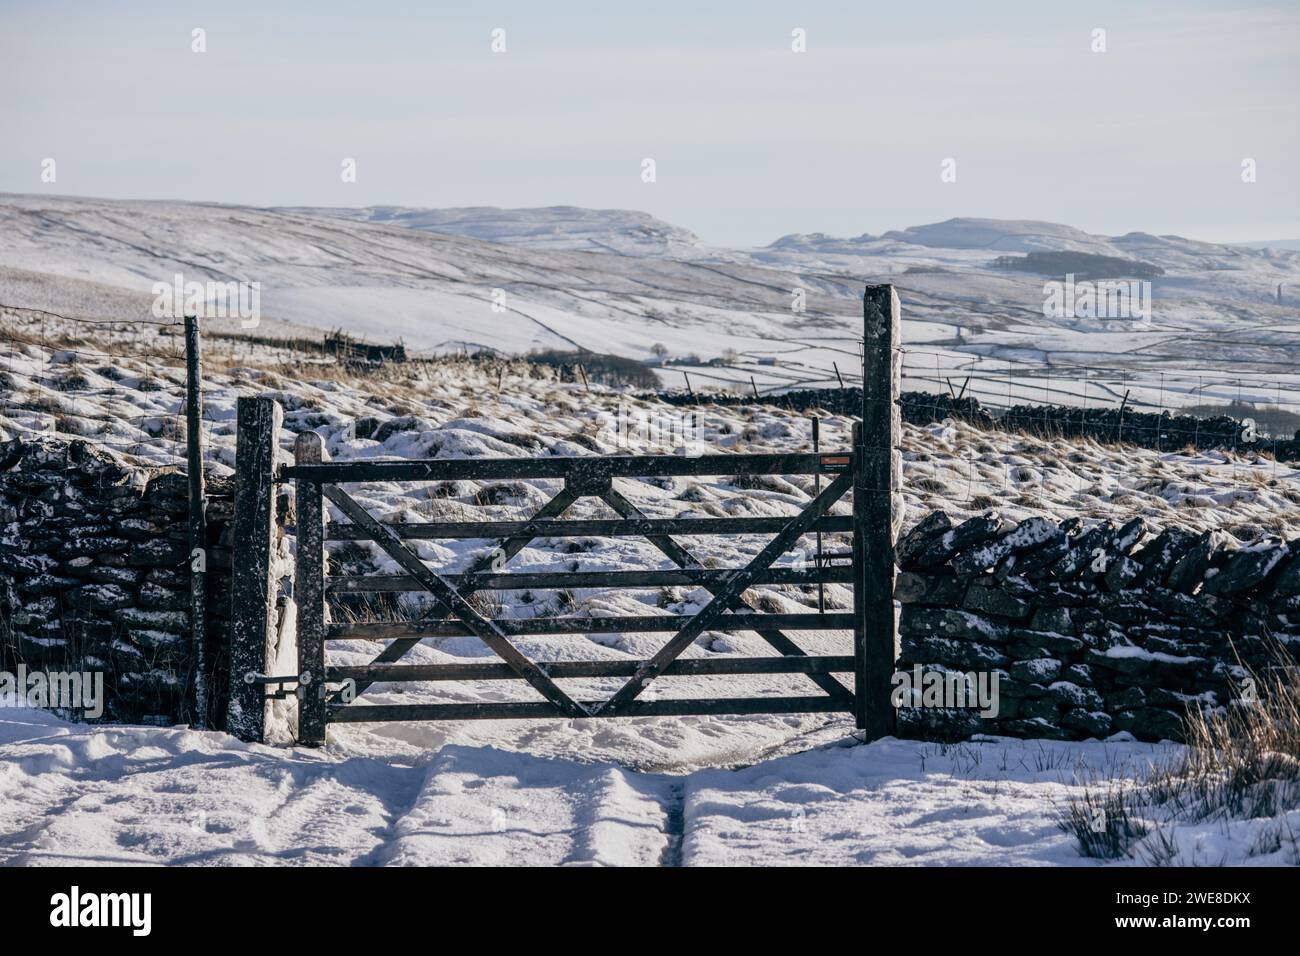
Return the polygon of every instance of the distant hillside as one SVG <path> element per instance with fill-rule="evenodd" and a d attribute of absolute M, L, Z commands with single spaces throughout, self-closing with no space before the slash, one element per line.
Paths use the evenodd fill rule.
<path fill-rule="evenodd" d="M 835 237 L 824 233 L 812 233 L 810 234 L 792 234 L 781 237 L 766 247 L 767 250 L 794 252 L 837 253 L 852 255 L 862 254 L 864 247 L 880 238 L 865 233 L 856 237 L 848 238 Z"/>
<path fill-rule="evenodd" d="M 696 234 L 642 212 L 629 210 L 593 210 L 570 206 L 554 206 L 530 208 L 466 207 L 433 209 L 392 206 L 373 206 L 360 208 L 316 207 L 289 207 L 280 211 L 304 215 L 324 216 L 405 227 L 427 232 L 468 237 L 490 242 L 544 249 L 607 252 L 626 255 L 689 256 L 704 245 Z"/>
<path fill-rule="evenodd" d="M 1107 254 L 1114 251 L 1107 237 L 1093 235 L 1070 226 L 1042 221 L 956 218 L 942 222 L 884 233 L 883 238 L 921 246 L 960 249 L 983 249 L 1008 252 L 1051 251 L 1066 250 Z"/>
<path fill-rule="evenodd" d="M 790 235 L 762 249 L 710 247 L 692 233 L 644 213 L 559 206 L 517 210 L 482 207 L 442 210 L 405 208 L 271 210 L 211 203 L 112 200 L 44 195 L 0 195 L 0 307 L 46 310 L 92 320 L 150 320 L 153 285 L 183 273 L 186 279 L 260 283 L 262 317 L 253 336 L 320 338 L 334 329 L 374 344 L 401 342 L 410 353 L 599 353 L 637 362 L 659 356 L 654 372 L 668 389 L 724 387 L 770 392 L 854 382 L 863 323 L 861 299 L 864 283 L 894 283 L 904 307 L 905 377 L 921 390 L 962 389 L 986 402 L 1120 403 L 1135 409 L 1235 400 L 1276 403 L 1279 385 L 1300 388 L 1300 321 L 1294 308 L 1300 284 L 1300 251 L 1250 249 L 1140 232 L 1099 237 L 1065 225 L 1026 220 L 954 219 L 874 236 Z M 1027 272 L 989 267 L 1001 256 L 1040 258 L 1063 254 L 1142 263 L 1164 271 L 1148 323 L 1099 323 L 1075 315 L 1044 316 L 1043 278 Z M 1098 381 L 1099 365 L 1114 382 Z"/>

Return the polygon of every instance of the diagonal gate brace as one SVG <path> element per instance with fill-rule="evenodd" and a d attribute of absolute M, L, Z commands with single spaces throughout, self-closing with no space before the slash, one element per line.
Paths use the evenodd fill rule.
<path fill-rule="evenodd" d="M 478 637 L 542 695 L 568 717 L 583 717 L 588 715 L 587 708 L 573 700 L 548 676 L 511 644 L 504 632 L 495 624 L 479 615 L 460 593 L 439 575 L 428 568 L 420 558 L 403 543 L 396 533 L 378 521 L 341 489 L 333 485 L 322 485 L 322 493 L 351 520 L 366 531 L 377 544 L 405 570 L 442 603 Z"/>
<path fill-rule="evenodd" d="M 516 555 L 535 539 L 526 527 L 524 532 L 515 536 L 499 539 L 495 547 L 479 558 L 468 568 L 467 573 L 472 576 L 493 566 L 500 558 L 503 563 Z M 560 517 L 578 497 L 566 486 L 536 512 L 530 521 Z M 371 663 L 375 664 L 394 663 L 420 643 L 421 638 L 397 638 L 383 650 Z M 368 680 L 358 680 L 354 693 L 359 695 L 375 682 Z M 471 583 L 463 586 L 462 594 L 467 595 L 480 589 Z"/>
<path fill-rule="evenodd" d="M 736 571 L 727 584 L 714 593 L 713 599 L 687 622 L 657 653 L 640 665 L 631 679 L 614 695 L 594 710 L 596 715 L 616 715 L 621 706 L 633 700 L 673 661 L 704 631 L 715 623 L 754 581 L 756 577 L 803 535 L 820 516 L 852 487 L 852 474 L 844 473 L 839 476 L 776 536 L 743 569 Z"/>
<path fill-rule="evenodd" d="M 656 547 L 678 566 L 684 568 L 698 568 L 702 567 L 689 550 L 667 535 L 647 535 L 647 540 Z M 793 640 L 780 630 L 762 626 L 762 617 L 756 611 L 754 631 L 779 653 L 785 656 L 808 656 Z M 600 497 L 619 515 L 628 519 L 642 519 L 646 517 L 634 504 L 617 490 L 612 487 Z M 852 703 L 851 692 L 830 674 L 807 674 L 809 678 L 828 694 L 848 704 Z M 753 609 L 742 593 L 730 605 L 740 612 L 744 608 Z M 715 595 L 719 588 L 703 585 Z"/>

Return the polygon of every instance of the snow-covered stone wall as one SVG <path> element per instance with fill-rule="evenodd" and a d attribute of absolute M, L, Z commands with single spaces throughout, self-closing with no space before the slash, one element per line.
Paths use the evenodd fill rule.
<path fill-rule="evenodd" d="M 173 722 L 191 719 L 191 648 L 189 610 L 190 565 L 187 530 L 187 483 L 182 473 L 132 467 L 106 450 L 81 440 L 22 438 L 0 444 L 0 669 L 102 671 L 106 696 L 104 720 Z M 225 478 L 208 482 L 208 658 L 216 675 L 223 674 L 229 609 L 229 576 L 233 505 Z"/>
<path fill-rule="evenodd" d="M 1154 534 L 1140 517 L 1122 525 L 1034 517 L 1013 525 L 991 512 L 955 525 L 946 513 L 937 510 L 918 523 L 899 543 L 896 598 L 901 605 L 898 674 L 899 730 L 900 736 L 957 739 L 978 733 L 1054 739 L 1085 739 L 1126 731 L 1141 740 L 1179 739 L 1186 707 L 1235 707 L 1252 700 L 1253 676 L 1300 648 L 1300 541 L 1267 540 L 1245 547 L 1220 532 L 1195 533 L 1171 527 Z M 927 702 L 919 691 L 940 684 L 930 671 L 966 674 L 998 689 L 996 707 L 944 707 L 954 701 L 935 692 Z"/>

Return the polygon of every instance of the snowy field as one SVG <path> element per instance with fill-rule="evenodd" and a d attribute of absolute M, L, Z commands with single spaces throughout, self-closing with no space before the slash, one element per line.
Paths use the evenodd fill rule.
<path fill-rule="evenodd" d="M 991 740 L 950 747 L 892 740 L 857 746 L 849 719 L 838 715 L 756 716 L 334 725 L 323 750 L 241 744 L 222 734 L 175 729 L 71 726 L 46 713 L 0 710 L 0 863 L 414 863 L 735 864 L 749 863 L 1090 864 L 1056 822 L 1071 796 L 1110 774 L 1138 780 L 1168 749 L 1121 739 L 1082 743 Z M 382 381 L 301 366 L 241 367 L 214 347 L 209 355 L 204 429 L 214 475 L 233 465 L 235 399 L 241 395 L 274 395 L 285 405 L 284 458 L 298 430 L 316 430 L 334 460 L 624 452 L 611 425 L 622 414 L 656 421 L 682 412 L 611 388 L 564 385 L 521 363 L 494 368 L 460 360 L 398 370 Z M 1218 453 L 1162 453 L 982 432 L 959 423 L 904 428 L 905 490 L 910 522 L 937 506 L 961 516 L 995 507 L 1011 517 L 1078 514 L 1225 529 L 1243 540 L 1300 532 L 1300 484 L 1291 465 Z M 0 347 L 0 439 L 40 433 L 87 437 L 140 464 L 174 465 L 181 450 L 180 368 L 163 358 L 125 355 L 104 343 L 54 350 L 14 340 Z M 348 486 L 352 495 L 384 519 L 505 518 L 528 514 L 556 489 L 539 480 L 504 488 L 467 482 L 444 488 L 374 483 Z M 649 515 L 791 515 L 811 497 L 811 481 L 776 479 L 755 484 L 719 477 L 619 484 Z M 701 442 L 634 449 L 661 452 L 808 450 L 808 419 L 768 406 L 703 408 Z M 708 596 L 680 587 L 646 592 L 497 593 L 493 614 L 620 614 L 689 613 Z M 575 552 L 560 541 L 537 540 L 511 563 L 511 570 L 606 570 L 668 566 L 648 543 L 592 537 Z M 1178 845 L 1181 863 L 1280 863 L 1291 849 L 1262 850 L 1258 832 L 1272 823 L 1172 825 L 1163 835 Z M 644 657 L 664 635 L 618 634 L 521 639 L 524 653 L 541 660 Z M 450 683 L 372 686 L 363 703 L 406 703 L 525 699 L 525 687 Z M 801 677 L 677 678 L 664 695 L 803 693 Z M 474 638 L 426 639 L 407 662 L 481 661 L 491 654 Z M 706 632 L 686 654 L 693 657 L 765 653 L 754 636 Z M 759 540 L 712 538 L 687 542 L 703 560 L 732 566 L 758 550 Z M 443 571 L 464 568 L 486 542 L 419 542 L 425 558 Z M 815 599 L 809 588 L 764 585 L 754 593 L 782 611 L 806 610 Z M 386 555 L 361 547 L 336 556 L 351 573 L 395 572 Z M 347 664 L 370 661 L 383 645 L 356 640 L 330 644 L 330 661 Z M 801 635 L 810 651 L 845 653 L 847 632 Z M 828 414 L 823 421 L 823 448 L 845 444 L 850 420 Z M 844 606 L 848 592 L 828 584 L 828 607 Z M 607 516 L 588 502 L 569 516 Z"/>
<path fill-rule="evenodd" d="M 347 376 L 331 367 L 285 361 L 285 354 L 216 342 L 206 345 L 204 439 L 213 474 L 233 474 L 236 399 L 243 394 L 277 397 L 286 411 L 282 448 L 287 461 L 298 430 L 316 430 L 332 459 L 506 456 L 525 454 L 778 452 L 811 450 L 811 416 L 768 405 L 701 406 L 693 425 L 683 419 L 691 410 L 639 397 L 626 388 L 563 384 L 546 368 L 519 362 L 481 363 L 448 359 L 430 365 L 393 366 L 384 378 Z M 924 426 L 903 424 L 904 496 L 913 517 L 940 506 L 965 516 L 996 507 L 1015 520 L 1037 513 L 1098 518 L 1144 516 L 1157 527 L 1172 519 L 1190 528 L 1228 530 L 1246 542 L 1268 533 L 1300 534 L 1300 470 L 1265 454 L 1107 447 L 1088 441 L 986 432 L 962 422 L 947 421 Z M 146 353 L 128 336 L 92 338 L 58 348 L 36 345 L 29 314 L 0 311 L 0 356 L 0 439 L 23 433 L 84 437 L 139 464 L 174 467 L 184 460 L 183 366 L 174 340 L 165 344 L 172 354 Z M 703 515 L 768 516 L 790 512 L 809 499 L 808 488 L 778 479 L 769 487 L 744 488 L 721 475 L 718 480 L 668 479 L 661 488 L 639 481 L 625 490 L 640 504 L 673 513 L 693 503 Z M 406 510 L 449 518 L 468 507 L 467 516 L 504 519 L 553 494 L 554 483 L 539 480 L 508 491 L 520 500 L 497 505 L 474 500 L 481 487 L 469 482 L 431 494 L 426 486 L 356 486 L 380 512 Z M 821 411 L 822 448 L 847 447 L 852 420 L 846 416 Z M 628 445 L 619 438 L 620 419 L 646 429 Z M 47 336 L 85 330 L 50 319 Z M 372 419 L 372 437 L 356 438 L 356 422 Z M 694 439 L 682 443 L 672 429 L 689 428 Z"/>

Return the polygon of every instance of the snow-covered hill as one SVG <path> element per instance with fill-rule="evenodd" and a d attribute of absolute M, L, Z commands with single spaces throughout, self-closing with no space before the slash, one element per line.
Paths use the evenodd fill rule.
<path fill-rule="evenodd" d="M 628 255 L 688 258 L 707 253 L 704 244 L 695 234 L 636 210 L 595 210 L 569 206 L 511 209 L 492 207 L 467 207 L 447 209 L 431 209 L 391 206 L 357 208 L 327 207 L 287 207 L 281 212 L 349 219 L 366 222 L 401 226 L 439 234 L 464 236 L 491 242 L 542 249 L 600 252 Z"/>
<path fill-rule="evenodd" d="M 670 354 L 715 357 L 730 347 L 757 356 L 779 352 L 800 352 L 789 370 L 767 374 L 769 383 L 829 378 L 833 351 L 860 334 L 857 279 L 830 277 L 803 278 L 789 271 L 742 264 L 698 264 L 662 258 L 521 247 L 342 218 L 200 204 L 8 197 L 0 202 L 0 303 L 50 309 L 76 298 L 84 308 L 76 314 L 99 319 L 148 317 L 152 284 L 182 272 L 187 279 L 260 282 L 262 314 L 268 323 L 343 329 L 359 336 L 388 341 L 400 338 L 411 348 L 435 352 L 485 349 L 516 353 L 536 348 L 581 349 L 649 358 L 653 344 L 664 343 Z M 124 310 L 120 295 L 98 307 L 92 288 L 110 287 L 133 295 L 134 308 Z M 808 286 L 808 312 L 797 315 L 789 311 L 790 288 Z M 78 295 L 62 295 L 60 284 L 75 283 Z M 32 276 L 45 276 L 50 289 L 42 290 Z"/>
<path fill-rule="evenodd" d="M 886 233 L 882 238 L 933 248 L 992 250 L 1000 253 L 1067 250 L 1103 254 L 1114 254 L 1106 238 L 1092 235 L 1072 227 L 1049 222 L 962 218 Z"/>
<path fill-rule="evenodd" d="M 401 208 L 268 210 L 219 205 L 0 195 L 0 302 L 92 318 L 149 318 L 152 284 L 182 273 L 187 279 L 260 282 L 264 334 L 334 329 L 431 352 L 486 349 L 515 354 L 539 347 L 610 352 L 648 361 L 659 343 L 676 362 L 658 372 L 667 386 L 725 386 L 777 390 L 795 385 L 824 386 L 856 379 L 862 283 L 892 281 L 904 302 L 905 375 L 909 387 L 941 391 L 970 379 L 968 392 L 995 406 L 1018 401 L 1117 404 L 1129 393 L 1129 406 L 1148 409 L 1236 400 L 1294 404 L 1290 389 L 1300 388 L 1300 252 L 1259 250 L 1142 233 L 1106 238 L 1054 223 L 961 219 L 872 236 L 791 235 L 760 249 L 721 249 L 641 213 L 552 207 L 526 210 Z M 1152 284 L 1152 314 L 1143 320 L 1044 315 L 1044 276 L 996 268 L 994 258 L 1026 251 L 1087 252 L 1146 262 L 1165 270 Z"/>

